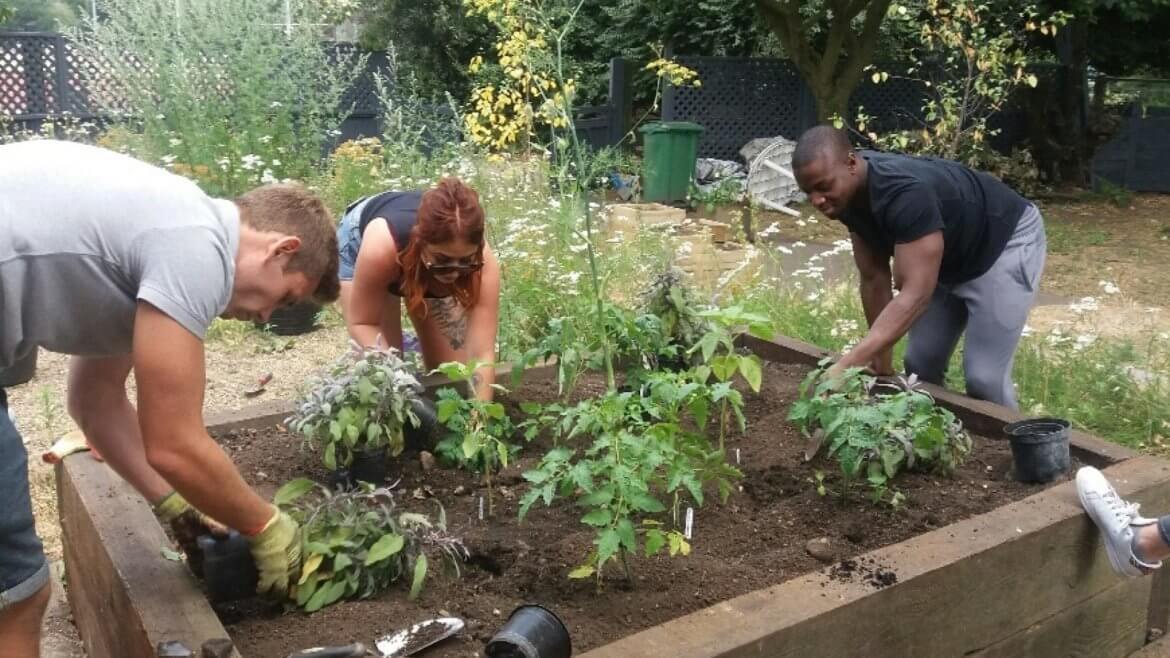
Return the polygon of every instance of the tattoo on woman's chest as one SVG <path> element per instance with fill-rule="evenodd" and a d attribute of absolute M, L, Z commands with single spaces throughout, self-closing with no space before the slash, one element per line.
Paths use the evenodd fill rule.
<path fill-rule="evenodd" d="M 466 337 L 466 326 L 467 322 L 465 310 L 454 298 L 440 298 L 427 300 L 430 312 L 443 336 L 448 340 L 452 348 L 457 350 L 463 347 Z"/>

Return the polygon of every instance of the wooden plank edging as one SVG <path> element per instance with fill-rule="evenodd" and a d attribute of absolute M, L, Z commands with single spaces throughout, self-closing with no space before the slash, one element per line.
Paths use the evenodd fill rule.
<path fill-rule="evenodd" d="M 1115 583 L 1091 527 L 1065 483 L 1018 502 L 868 554 L 872 559 L 895 567 L 901 582 L 876 592 L 863 585 L 831 582 L 821 573 L 810 574 L 718 604 L 591 651 L 588 658 L 672 655 L 672 657 L 855 655 L 850 653 L 816 653 L 860 638 L 873 638 L 860 655 L 949 655 L 949 650 L 982 651 L 1072 607 L 1085 605 Z M 71 603 L 89 655 L 152 658 L 157 642 L 176 638 L 196 650 L 203 641 L 227 635 L 185 565 L 165 560 L 158 551 L 168 540 L 146 503 L 104 465 L 81 453 L 68 458 L 56 468 Z M 984 586 L 998 581 L 979 571 L 987 560 L 1006 563 L 1016 584 L 1049 571 L 1058 586 L 1040 590 L 1047 597 L 1022 610 L 993 615 L 995 626 L 963 624 L 959 634 L 908 647 L 898 624 L 882 626 L 899 604 L 932 611 L 938 606 L 923 604 L 950 588 L 957 602 L 947 614 L 971 608 L 976 600 L 996 610 L 998 600 L 1017 605 L 1020 596 Z M 1073 433 L 1073 445 L 1093 463 L 1121 462 L 1107 468 L 1119 491 L 1157 509 L 1170 509 L 1170 465 L 1084 434 Z M 259 428 L 283 420 L 292 412 L 291 402 L 271 401 L 235 412 L 208 415 L 209 430 Z M 1015 412 L 939 389 L 935 395 L 975 430 L 1002 427 Z M 747 339 L 742 342 L 766 360 L 814 365 L 828 353 L 810 345 L 779 336 L 774 342 Z M 555 367 L 546 365 L 526 372 L 525 377 L 555 377 Z M 1152 608 L 1139 610 L 1143 619 L 1165 616 Z M 430 392 L 446 382 L 431 377 L 425 382 Z M 509 382 L 510 367 L 500 366 L 500 381 Z M 1160 588 L 1145 582 L 1151 603 Z M 910 653 L 881 654 L 884 645 Z M 1130 602 L 1137 594 L 1119 591 L 1114 594 Z M 917 637 L 924 637 L 921 626 L 910 625 Z M 970 638 L 977 633 L 985 634 L 974 647 Z"/>
<path fill-rule="evenodd" d="M 172 545 L 145 500 L 105 464 L 94 459 L 87 453 L 77 453 L 66 458 L 55 467 L 63 536 L 68 598 L 88 656 L 92 658 L 156 658 L 159 642 L 178 640 L 197 653 L 206 640 L 229 637 L 185 563 L 167 560 L 160 550 Z"/>

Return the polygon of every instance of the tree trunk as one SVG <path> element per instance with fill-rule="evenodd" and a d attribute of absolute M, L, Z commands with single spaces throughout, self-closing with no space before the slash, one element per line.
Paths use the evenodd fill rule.
<path fill-rule="evenodd" d="M 1087 154 L 1088 150 L 1087 83 L 1088 45 L 1088 19 L 1082 16 L 1075 19 L 1062 29 L 1063 37 L 1057 48 L 1061 63 L 1065 65 L 1060 104 L 1062 113 L 1068 120 L 1067 130 L 1057 137 L 1065 146 L 1060 164 L 1060 175 L 1064 182 L 1081 185 L 1088 180 Z"/>
<path fill-rule="evenodd" d="M 833 11 L 824 42 L 812 42 L 799 10 L 803 0 L 756 0 L 756 5 L 770 28 L 775 34 L 816 99 L 818 122 L 826 122 L 836 115 L 847 121 L 849 98 L 860 81 L 863 71 L 872 61 L 881 24 L 892 0 L 825 0 L 827 8 Z M 864 17 L 860 31 L 854 30 L 854 19 L 863 13 Z"/>
<path fill-rule="evenodd" d="M 817 103 L 817 118 L 818 124 L 824 124 L 831 123 L 837 116 L 847 124 L 851 124 L 852 118 L 848 113 L 848 104 L 853 88 L 846 90 L 839 88 L 835 88 L 831 84 L 820 86 L 809 85 Z"/>

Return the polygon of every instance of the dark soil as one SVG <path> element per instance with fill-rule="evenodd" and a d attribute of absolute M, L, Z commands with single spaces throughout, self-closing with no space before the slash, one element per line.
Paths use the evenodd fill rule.
<path fill-rule="evenodd" d="M 458 616 L 468 623 L 463 633 L 421 653 L 425 658 L 474 657 L 517 605 L 535 602 L 553 609 L 569 627 L 575 652 L 581 652 L 713 604 L 823 568 L 832 577 L 883 587 L 897 583 L 898 575 L 885 566 L 856 556 L 1029 496 L 1042 488 L 1010 480 L 1010 450 L 1006 441 L 976 437 L 974 453 L 952 478 L 907 473 L 896 482 L 908 501 L 897 511 L 871 504 L 861 487 L 850 500 L 816 494 L 813 473 L 823 469 L 829 490 L 839 490 L 835 464 L 802 462 L 805 441 L 785 418 L 806 368 L 769 364 L 760 395 L 746 393 L 747 434 L 729 438 L 728 453 L 733 462 L 738 448 L 744 479 L 725 505 L 714 497 L 694 513 L 693 551 L 689 557 L 630 558 L 634 582 L 627 583 L 616 566 L 609 569 L 603 593 L 596 593 L 593 580 L 573 581 L 565 575 L 587 558 L 593 534 L 578 521 L 582 511 L 570 505 L 534 506 L 523 524 L 517 521 L 518 500 L 526 488 L 519 472 L 534 465 L 547 446 L 539 440 L 524 448 L 519 462 L 496 478 L 495 517 L 478 521 L 480 479 L 468 473 L 440 468 L 424 473 L 416 453 L 406 452 L 390 472 L 408 507 L 433 513 L 439 500 L 446 509 L 451 530 L 463 539 L 473 555 L 460 578 L 436 575 L 434 567 L 418 602 L 407 600 L 407 583 L 373 600 L 340 603 L 309 616 L 299 612 L 282 614 L 253 605 L 220 606 L 219 613 L 238 647 L 247 658 L 282 657 L 295 650 L 325 644 L 372 643 L 377 638 L 435 616 Z M 316 453 L 301 448 L 301 440 L 279 427 L 230 433 L 219 438 L 247 480 L 268 496 L 282 483 L 305 474 L 324 482 L 327 476 Z M 549 401 L 555 397 L 555 381 L 533 381 L 517 387 L 507 405 L 514 419 L 521 417 L 516 400 Z M 838 564 L 828 567 L 806 553 L 806 543 L 815 538 L 828 538 Z M 586 378 L 578 396 L 601 392 L 599 380 Z"/>

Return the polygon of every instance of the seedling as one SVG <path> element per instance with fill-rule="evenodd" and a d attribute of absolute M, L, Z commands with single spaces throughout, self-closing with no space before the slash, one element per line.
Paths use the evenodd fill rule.
<path fill-rule="evenodd" d="M 510 455 L 518 449 L 507 441 L 514 428 L 501 403 L 477 399 L 476 371 L 486 365 L 476 360 L 466 364 L 455 362 L 442 363 L 434 372 L 443 374 L 454 382 L 465 382 L 470 390 L 466 398 L 453 388 L 446 387 L 437 391 L 437 420 L 448 428 L 450 434 L 436 446 L 437 452 L 447 459 L 475 471 L 482 472 L 488 493 L 488 515 L 494 515 L 494 500 L 492 484 L 492 472 L 508 466 Z M 508 392 L 501 386 L 493 384 L 493 388 L 500 392 Z"/>
<path fill-rule="evenodd" d="M 876 379 L 863 373 L 861 369 L 852 368 L 836 379 L 825 378 L 823 370 L 814 370 L 800 386 L 800 399 L 792 407 L 788 417 L 807 435 L 819 427 L 825 433 L 823 445 L 827 445 L 827 454 L 838 462 L 843 475 L 842 496 L 846 496 L 850 484 L 864 477 L 870 486 L 875 502 L 887 499 L 894 506 L 900 505 L 906 497 L 899 492 L 891 493 L 889 485 L 901 470 L 908 469 L 950 474 L 970 452 L 971 440 L 961 423 L 950 411 L 937 406 L 931 396 L 908 381 L 877 394 Z"/>

